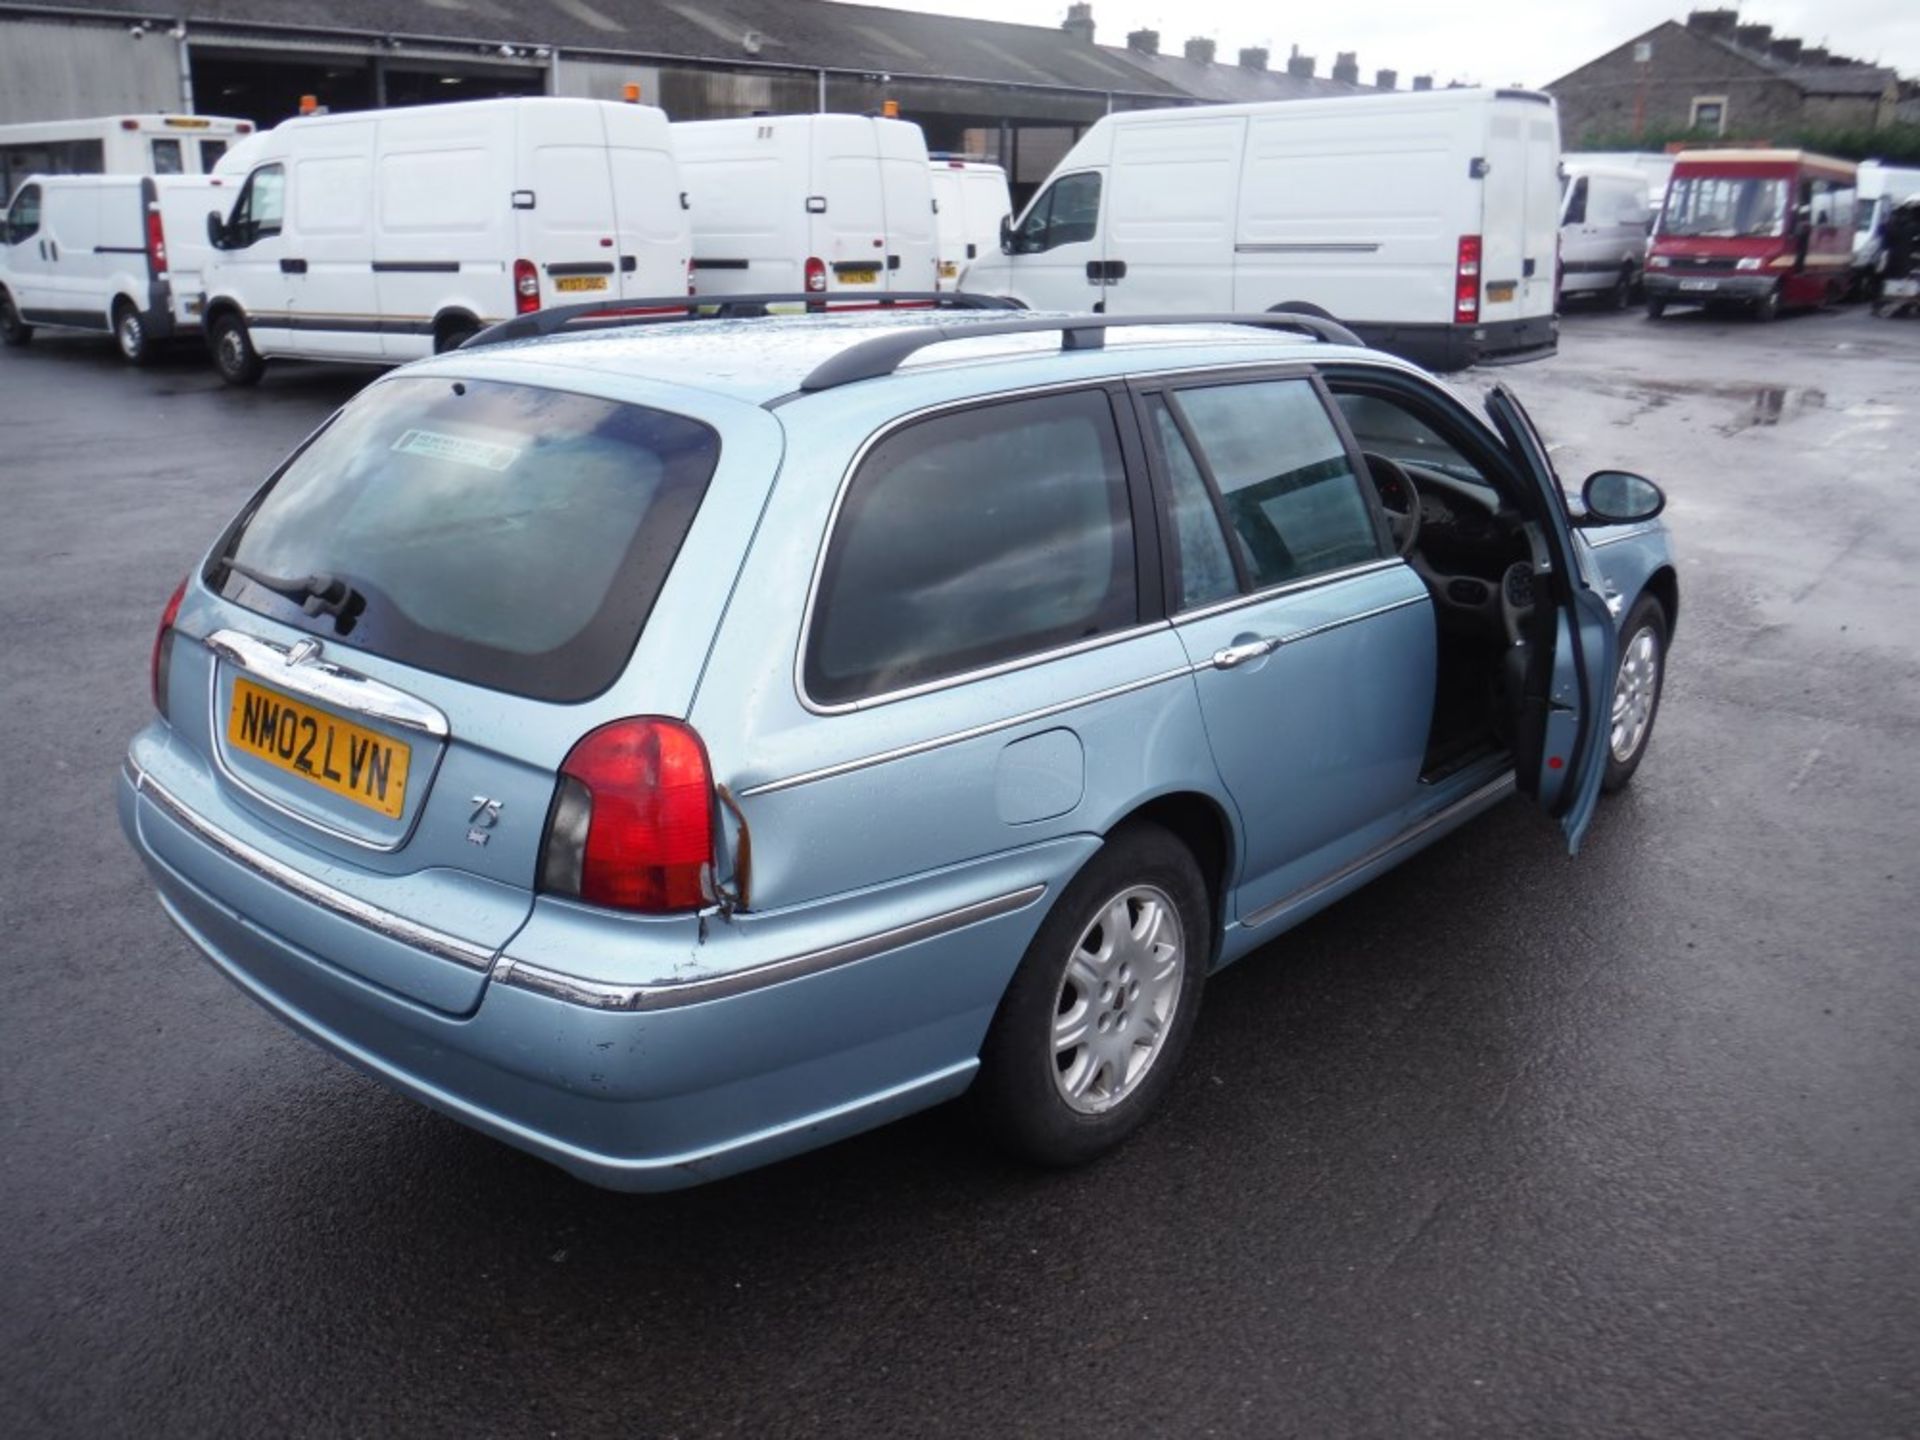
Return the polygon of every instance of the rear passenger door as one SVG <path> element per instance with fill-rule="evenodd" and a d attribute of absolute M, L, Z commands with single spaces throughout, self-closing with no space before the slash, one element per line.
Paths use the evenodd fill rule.
<path fill-rule="evenodd" d="M 1168 558 L 1167 604 L 1194 671 L 1212 755 L 1239 812 L 1245 838 L 1236 913 L 1244 925 L 1272 919 L 1288 898 L 1397 833 L 1414 801 L 1435 698 L 1436 629 L 1426 588 L 1394 554 L 1361 466 L 1316 379 L 1297 371 L 1138 383 L 1135 390 L 1159 483 Z"/>

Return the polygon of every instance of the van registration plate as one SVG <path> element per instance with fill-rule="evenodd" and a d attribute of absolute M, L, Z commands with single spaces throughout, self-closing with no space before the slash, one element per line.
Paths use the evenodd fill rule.
<path fill-rule="evenodd" d="M 1679 288 L 1684 291 L 1711 292 L 1718 289 L 1718 281 L 1710 279 L 1682 279 L 1679 283 Z"/>
<path fill-rule="evenodd" d="M 404 811 L 411 747 L 245 679 L 236 676 L 227 732 L 228 743 L 235 749 L 394 820 Z"/>
<path fill-rule="evenodd" d="M 836 268 L 836 277 L 845 284 L 874 284 L 878 277 L 878 269 L 873 267 L 863 268 Z"/>
<path fill-rule="evenodd" d="M 608 289 L 608 279 L 604 276 L 567 276 L 556 278 L 553 283 L 556 291 L 569 293 L 603 291 Z"/>

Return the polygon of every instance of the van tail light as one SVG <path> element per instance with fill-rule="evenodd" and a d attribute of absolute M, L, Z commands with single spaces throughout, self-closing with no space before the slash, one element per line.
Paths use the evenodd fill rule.
<path fill-rule="evenodd" d="M 516 313 L 524 315 L 538 311 L 540 307 L 540 294 L 537 268 L 531 260 L 517 258 L 513 267 L 515 302 Z"/>
<path fill-rule="evenodd" d="M 162 217 L 157 205 L 149 209 L 146 218 L 146 238 L 150 269 L 154 277 L 166 273 L 168 266 L 166 247 Z"/>
<path fill-rule="evenodd" d="M 698 294 L 695 280 L 695 269 L 693 260 L 689 258 L 686 262 L 685 269 L 687 295 L 692 296 Z"/>
<path fill-rule="evenodd" d="M 824 293 L 827 289 L 827 272 L 825 262 L 817 257 L 810 257 L 805 261 L 804 278 L 804 288 L 807 293 Z"/>
<path fill-rule="evenodd" d="M 541 889 L 609 908 L 651 915 L 699 910 L 713 894 L 715 792 L 705 746 L 695 731 L 679 721 L 647 717 L 614 721 L 589 733 L 575 745 L 563 763 L 541 861 Z"/>
<path fill-rule="evenodd" d="M 171 654 L 174 637 L 174 628 L 189 580 L 184 577 L 170 597 L 163 610 L 153 644 L 150 662 L 150 690 L 155 707 L 164 719 L 167 715 L 167 700 Z"/>
<path fill-rule="evenodd" d="M 1456 323 L 1478 323 L 1480 310 L 1480 282 L 1482 251 L 1482 241 L 1479 235 L 1468 235 L 1459 238 L 1456 274 L 1456 293 L 1454 319 Z"/>

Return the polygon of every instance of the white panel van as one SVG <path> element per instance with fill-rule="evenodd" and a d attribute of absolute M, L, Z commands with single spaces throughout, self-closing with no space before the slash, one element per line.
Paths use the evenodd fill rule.
<path fill-rule="evenodd" d="M 182 247 L 198 259 L 197 237 L 166 227 L 161 197 L 175 186 L 205 187 L 200 177 L 104 176 L 31 176 L 11 198 L 0 248 L 0 337 L 7 345 L 26 345 L 36 326 L 112 334 L 126 360 L 146 364 L 169 337 L 199 334 L 198 284 L 181 286 L 173 269 Z"/>
<path fill-rule="evenodd" d="M 1646 175 L 1639 169 L 1596 165 L 1571 157 L 1565 161 L 1560 235 L 1563 297 L 1596 296 L 1620 310 L 1633 301 L 1645 268 L 1653 214 Z"/>
<path fill-rule="evenodd" d="M 1104 117 L 1075 145 L 1003 238 L 1000 253 L 975 260 L 961 282 L 964 291 L 1003 296 L 1037 308 L 1130 313 L 1304 309 L 1335 317 L 1375 345 L 1440 369 L 1551 352 L 1556 347 L 1555 264 L 1559 209 L 1559 129 L 1551 96 L 1520 90 L 1458 89 L 1242 105 L 1122 112 Z"/>
<path fill-rule="evenodd" d="M 933 155 L 929 170 L 936 213 L 938 278 L 942 288 L 955 285 L 968 264 L 982 255 L 996 250 L 1002 223 L 1010 218 L 1012 209 L 1006 172 L 997 164 L 944 155 Z"/>
<path fill-rule="evenodd" d="M 1867 160 L 1858 166 L 1853 253 L 1853 288 L 1856 294 L 1863 293 L 1886 268 L 1884 225 L 1893 208 L 1920 194 L 1920 169 L 1890 166 L 1875 160 Z"/>
<path fill-rule="evenodd" d="M 678 123 L 672 126 L 673 143 L 691 203 L 694 284 L 697 294 L 813 293 L 931 291 L 936 288 L 936 242 L 933 194 L 923 133 L 909 122 L 849 115 L 814 114 Z"/>
<path fill-rule="evenodd" d="M 208 216 L 208 236 L 217 252 L 206 270 L 206 328 L 218 370 L 231 384 L 253 383 L 267 357 L 315 358 L 393 364 L 452 348 L 488 324 L 557 303 L 684 295 L 690 253 L 685 202 L 664 113 L 651 107 L 539 96 L 309 117 L 286 121 L 248 146 L 249 170 L 229 211 Z"/>

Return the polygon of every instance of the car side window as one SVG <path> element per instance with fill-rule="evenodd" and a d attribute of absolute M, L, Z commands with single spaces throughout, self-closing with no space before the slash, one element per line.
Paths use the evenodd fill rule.
<path fill-rule="evenodd" d="M 284 169 L 278 163 L 257 168 L 249 177 L 235 205 L 229 229 L 235 248 L 244 248 L 263 238 L 280 234 L 284 215 Z"/>
<path fill-rule="evenodd" d="M 1382 455 L 1397 462 L 1430 468 L 1456 479 L 1489 484 L 1482 470 L 1426 422 L 1396 402 L 1369 392 L 1336 392 L 1336 402 L 1361 452 Z"/>
<path fill-rule="evenodd" d="M 1239 591 L 1239 582 L 1211 492 L 1173 413 L 1162 398 L 1154 397 L 1149 402 L 1152 438 L 1159 451 L 1168 486 L 1169 515 L 1176 542 L 1178 610 L 1185 610 L 1231 597 Z"/>
<path fill-rule="evenodd" d="M 1586 220 L 1589 185 L 1588 177 L 1583 176 L 1574 180 L 1567 204 L 1563 224 L 1571 225 L 1584 224 Z"/>
<path fill-rule="evenodd" d="M 1256 591 L 1384 557 L 1382 537 L 1342 439 L 1313 385 L 1307 380 L 1291 379 L 1180 389 L 1169 400 L 1200 451 L 1198 457 L 1220 500 L 1251 589 Z"/>
<path fill-rule="evenodd" d="M 155 138 L 150 142 L 153 173 L 157 175 L 172 175 L 184 173 L 184 160 L 181 141 L 176 138 Z"/>
<path fill-rule="evenodd" d="M 871 449 L 847 488 L 827 549 L 804 654 L 805 691 L 818 704 L 843 704 L 1002 663 L 1128 628 L 1138 622 L 1137 576 L 1127 482 L 1112 407 L 1104 391 L 1090 390 L 983 405 L 914 422 L 888 435 Z"/>
<path fill-rule="evenodd" d="M 1091 241 L 1096 233 L 1102 177 L 1097 172 L 1082 172 L 1061 177 L 1050 186 L 1033 205 L 1013 236 L 1015 253 L 1040 253 L 1065 244 Z"/>
<path fill-rule="evenodd" d="M 27 185 L 16 195 L 8 212 L 5 230 L 6 242 L 10 245 L 18 244 L 37 233 L 40 223 L 41 191 L 38 185 Z"/>

